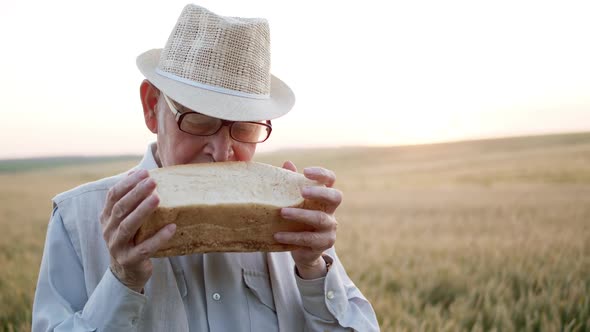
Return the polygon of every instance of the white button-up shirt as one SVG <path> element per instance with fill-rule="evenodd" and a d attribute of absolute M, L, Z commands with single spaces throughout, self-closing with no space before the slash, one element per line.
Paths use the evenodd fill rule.
<path fill-rule="evenodd" d="M 288 252 L 266 253 L 211 253 L 152 259 L 154 270 L 143 295 L 131 290 L 119 282 L 109 269 L 110 257 L 102 236 L 99 218 L 109 188 L 120 179 L 121 175 L 81 186 L 54 197 L 54 210 L 49 224 L 33 309 L 33 331 L 263 331 L 378 331 L 379 327 L 372 307 L 346 274 L 333 249 L 326 252 L 325 259 L 333 263 L 326 277 L 313 280 L 303 280 L 296 275 L 292 258 Z M 138 168 L 147 169 L 157 168 L 151 144 Z"/>

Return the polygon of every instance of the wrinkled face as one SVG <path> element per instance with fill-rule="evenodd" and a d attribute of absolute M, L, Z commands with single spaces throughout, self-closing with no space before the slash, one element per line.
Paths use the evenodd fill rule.
<path fill-rule="evenodd" d="M 162 167 L 183 164 L 210 162 L 235 161 L 250 161 L 255 153 L 256 147 L 256 143 L 244 143 L 233 140 L 230 136 L 228 126 L 224 126 L 216 134 L 209 136 L 197 136 L 186 133 L 179 129 L 173 113 L 169 108 L 164 98 L 163 94 L 159 94 L 158 100 L 155 109 L 157 113 L 157 134 L 158 156 Z"/>

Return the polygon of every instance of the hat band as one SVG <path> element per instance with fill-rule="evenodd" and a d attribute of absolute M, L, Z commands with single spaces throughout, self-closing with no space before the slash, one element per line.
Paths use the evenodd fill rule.
<path fill-rule="evenodd" d="M 158 74 L 173 80 L 186 84 L 200 88 L 212 91 L 231 95 L 240 97 L 244 97 L 254 99 L 269 99 L 271 94 L 253 94 L 235 90 L 225 88 L 217 86 L 213 86 L 187 79 L 164 71 L 157 67 L 154 71 Z"/>

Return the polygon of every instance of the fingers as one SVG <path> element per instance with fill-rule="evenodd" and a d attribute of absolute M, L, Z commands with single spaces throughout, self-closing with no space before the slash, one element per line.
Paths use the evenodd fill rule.
<path fill-rule="evenodd" d="M 130 262 L 139 262 L 143 260 L 148 259 L 158 250 L 166 243 L 172 238 L 175 233 L 176 229 L 176 224 L 168 224 L 160 229 L 156 234 L 149 238 L 144 241 L 138 245 L 131 249 L 130 258 Z"/>
<path fill-rule="evenodd" d="M 157 207 L 159 203 L 159 198 L 156 193 L 152 193 L 139 204 L 118 226 L 113 243 L 114 249 L 123 247 L 129 243 L 135 236 L 139 228 L 147 218 Z"/>
<path fill-rule="evenodd" d="M 109 220 L 104 227 L 106 232 L 110 232 L 111 230 L 116 229 L 123 220 L 139 206 L 141 202 L 145 200 L 153 192 L 156 187 L 156 184 L 154 180 L 148 177 L 138 183 L 123 197 L 118 200 L 112 207 Z"/>
<path fill-rule="evenodd" d="M 303 232 L 279 232 L 274 234 L 275 240 L 280 243 L 295 245 L 301 248 L 291 252 L 298 270 L 302 277 L 310 279 L 326 275 L 325 262 L 321 271 L 314 271 L 318 265 L 312 262 L 322 261 L 321 256 L 324 251 L 335 246 L 338 222 L 333 214 L 342 201 L 342 194 L 339 190 L 332 188 L 336 180 L 335 172 L 319 167 L 309 167 L 304 169 L 304 176 L 325 186 L 312 186 L 302 188 L 301 193 L 302 197 L 309 201 L 321 203 L 322 211 L 299 208 L 281 208 L 281 214 L 283 218 L 312 226 L 315 230 Z M 295 166 L 288 160 L 282 167 L 296 171 Z"/>
<path fill-rule="evenodd" d="M 107 199 L 103 210 L 103 214 L 104 218 L 101 218 L 101 221 L 108 219 L 111 215 L 114 205 L 142 180 L 146 178 L 150 174 L 145 170 L 140 170 L 130 174 L 122 180 L 113 186 L 109 191 L 107 195 Z"/>
<path fill-rule="evenodd" d="M 333 214 L 341 203 L 343 198 L 342 191 L 333 188 L 321 187 L 304 187 L 301 192 L 303 198 L 310 200 L 316 201 L 322 203 L 325 207 L 325 212 L 329 214 Z"/>
<path fill-rule="evenodd" d="M 283 165 L 283 168 L 287 169 L 294 172 L 297 172 L 297 169 L 294 163 L 290 161 L 285 161 Z"/>
<path fill-rule="evenodd" d="M 309 167 L 304 169 L 304 174 L 307 178 L 318 181 L 322 184 L 326 185 L 328 187 L 332 187 L 336 180 L 336 176 L 334 172 L 321 167 Z"/>
<path fill-rule="evenodd" d="M 145 170 L 137 170 L 128 173 L 126 177 L 113 186 L 108 193 L 104 208 L 100 217 L 103 231 L 103 235 L 111 256 L 110 267 L 117 278 L 126 286 L 136 291 L 140 291 L 152 274 L 152 265 L 149 258 L 167 241 L 171 238 L 175 231 L 177 225 L 169 225 L 161 229 L 154 235 L 137 246 L 133 240 L 139 228 L 142 224 L 157 207 L 159 203 L 159 197 L 154 191 L 156 187 L 155 181 L 149 177 L 149 173 Z"/>
<path fill-rule="evenodd" d="M 330 248 L 335 244 L 336 238 L 336 232 L 317 233 L 319 232 L 280 232 L 275 234 L 275 239 L 280 243 L 296 245 L 302 247 L 311 248 L 313 251 L 322 252 Z"/>
<path fill-rule="evenodd" d="M 281 216 L 286 219 L 303 223 L 309 225 L 313 227 L 318 231 L 329 230 L 329 231 L 336 230 L 337 226 L 337 222 L 333 215 L 328 214 L 322 211 L 318 211 L 295 208 L 282 208 L 281 211 Z"/>

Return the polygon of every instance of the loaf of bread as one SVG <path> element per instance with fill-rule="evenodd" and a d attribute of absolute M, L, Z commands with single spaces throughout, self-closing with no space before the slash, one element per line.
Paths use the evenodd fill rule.
<path fill-rule="evenodd" d="M 157 183 L 156 191 L 160 199 L 159 207 L 140 228 L 134 242 L 139 243 L 150 237 L 167 224 L 174 223 L 178 226 L 172 239 L 157 252 L 154 257 L 174 256 L 194 253 L 217 252 L 284 251 L 296 249 L 295 246 L 280 244 L 274 240 L 273 234 L 280 231 L 294 232 L 312 230 L 310 226 L 299 222 L 286 220 L 280 217 L 280 209 L 284 207 L 300 207 L 321 211 L 324 207 L 316 202 L 304 200 L 301 195 L 301 187 L 320 185 L 315 181 L 305 178 L 302 174 L 265 164 L 254 162 L 222 162 L 216 163 L 192 164 L 161 168 L 150 171 L 150 175 Z"/>

